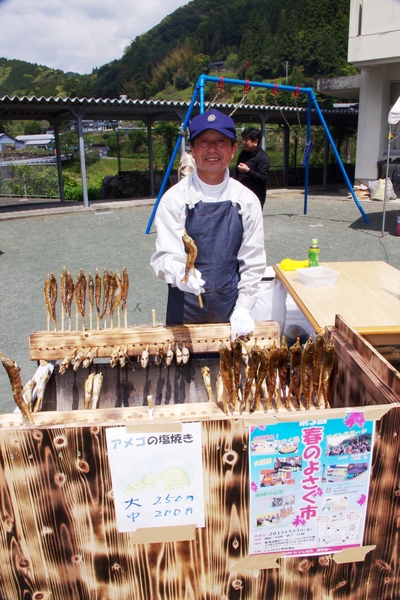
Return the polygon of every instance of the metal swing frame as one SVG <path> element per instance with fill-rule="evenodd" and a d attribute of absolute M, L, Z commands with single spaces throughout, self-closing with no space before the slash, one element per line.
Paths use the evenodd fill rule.
<path fill-rule="evenodd" d="M 307 94 L 307 147 L 311 148 L 311 111 L 314 108 L 325 131 L 325 133 L 333 151 L 349 190 L 365 222 L 369 224 L 369 220 L 358 200 L 343 164 L 328 127 L 320 109 L 314 92 L 312 88 L 306 88 L 277 84 L 266 83 L 253 81 L 208 76 L 203 74 L 199 77 L 189 106 L 174 148 L 146 229 L 145 233 L 149 235 L 156 213 L 157 209 L 169 178 L 171 172 L 186 129 L 188 125 L 196 101 L 199 101 L 200 107 L 200 114 L 205 113 L 205 94 L 204 90 L 206 82 L 215 82 L 221 85 L 221 79 L 225 83 L 231 85 L 239 85 L 247 87 L 258 87 Z M 307 214 L 308 202 L 309 172 L 309 159 L 308 154 L 305 161 L 304 204 L 303 214 Z"/>

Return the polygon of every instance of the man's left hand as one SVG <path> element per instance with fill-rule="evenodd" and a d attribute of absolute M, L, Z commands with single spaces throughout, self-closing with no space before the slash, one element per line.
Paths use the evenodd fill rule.
<path fill-rule="evenodd" d="M 239 163 L 237 166 L 238 171 L 242 173 L 247 173 L 251 170 L 250 169 L 245 163 Z"/>

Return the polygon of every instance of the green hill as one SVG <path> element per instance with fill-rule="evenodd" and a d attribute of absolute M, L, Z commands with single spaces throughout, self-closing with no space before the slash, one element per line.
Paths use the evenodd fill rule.
<path fill-rule="evenodd" d="M 222 60 L 226 76 L 257 81 L 266 80 L 280 82 L 288 69 L 290 85 L 310 85 L 315 87 L 316 78 L 354 73 L 354 69 L 347 62 L 349 0 L 193 0 L 165 18 L 154 28 L 133 40 L 121 59 L 112 61 L 87 75 L 69 73 L 22 61 L 0 58 L 0 96 L 9 95 L 118 97 L 123 93 L 132 98 L 148 99 L 153 98 L 183 100 L 190 99 L 194 84 L 201 73 L 212 72 L 212 64 Z M 263 97 L 256 96 L 252 101 L 265 102 L 269 99 L 265 92 Z M 232 101 L 238 101 L 233 92 L 226 92 Z"/>

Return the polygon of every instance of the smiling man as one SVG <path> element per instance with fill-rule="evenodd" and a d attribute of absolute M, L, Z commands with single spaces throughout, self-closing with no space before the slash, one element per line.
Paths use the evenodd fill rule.
<path fill-rule="evenodd" d="M 165 193 L 160 202 L 155 221 L 157 230 L 156 251 L 151 258 L 151 264 L 157 276 L 168 283 L 167 325 L 178 325 L 186 323 L 219 323 L 230 322 L 232 339 L 252 333 L 255 325 L 250 313 L 256 301 L 260 282 L 266 266 L 262 212 L 257 196 L 237 181 L 229 177 L 229 166 L 237 147 L 235 126 L 232 118 L 216 110 L 212 109 L 192 119 L 189 128 L 191 149 L 196 165 L 195 172 L 182 180 Z M 186 255 L 182 237 L 185 231 L 196 242 L 197 256 L 187 282 L 182 281 L 185 271 Z M 202 295 L 203 307 L 199 303 L 198 294 Z"/>

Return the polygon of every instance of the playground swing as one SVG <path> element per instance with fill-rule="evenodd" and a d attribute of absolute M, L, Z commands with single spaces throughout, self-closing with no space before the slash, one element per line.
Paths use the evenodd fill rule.
<path fill-rule="evenodd" d="M 304 214 L 307 214 L 308 185 L 309 165 L 309 156 L 311 149 L 310 133 L 311 129 L 311 110 L 313 106 L 324 128 L 325 132 L 354 201 L 358 208 L 365 222 L 369 223 L 368 217 L 363 210 L 356 196 L 326 123 L 318 104 L 312 88 L 304 88 L 260 82 L 255 82 L 247 80 L 238 80 L 226 78 L 201 75 L 198 79 L 197 83 L 177 140 L 168 166 L 149 220 L 145 233 L 149 235 L 159 203 L 163 194 L 184 135 L 189 123 L 192 112 L 197 101 L 200 105 L 200 113 L 205 113 L 205 105 L 204 88 L 207 81 L 219 83 L 216 99 L 222 91 L 223 82 L 234 85 L 241 85 L 245 86 L 244 100 L 247 95 L 248 87 L 259 87 L 281 89 L 287 91 L 297 91 L 297 93 L 307 93 L 308 99 L 307 124 L 307 144 L 303 160 L 305 164 L 304 205 Z M 231 115 L 240 107 L 239 103 Z"/>

